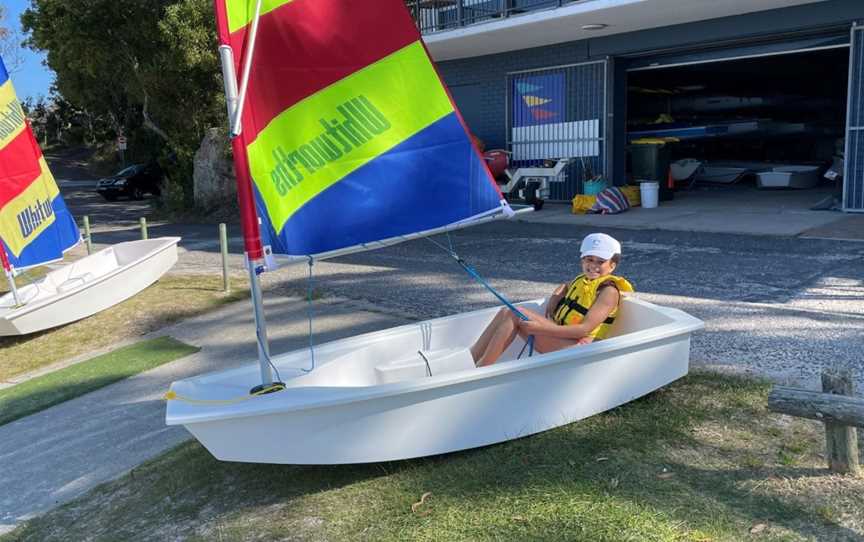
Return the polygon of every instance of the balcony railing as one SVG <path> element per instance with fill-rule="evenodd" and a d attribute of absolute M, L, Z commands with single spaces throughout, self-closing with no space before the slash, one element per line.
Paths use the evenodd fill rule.
<path fill-rule="evenodd" d="M 425 34 L 453 29 L 469 25 L 496 20 L 514 15 L 538 10 L 556 8 L 561 6 L 587 0 L 405 0 L 421 32 Z"/>

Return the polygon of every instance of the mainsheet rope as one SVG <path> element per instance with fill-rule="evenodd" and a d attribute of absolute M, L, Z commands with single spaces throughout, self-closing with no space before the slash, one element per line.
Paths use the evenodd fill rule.
<path fill-rule="evenodd" d="M 512 312 L 524 321 L 528 321 L 530 319 L 507 299 L 483 279 L 478 272 L 460 257 L 453 249 L 452 241 L 448 231 L 447 236 L 449 248 L 437 242 L 430 237 L 426 237 L 427 240 L 453 257 L 465 271 L 494 295 Z M 529 348 L 529 357 L 533 355 L 534 336 L 530 334 L 525 346 Z M 524 346 L 518 357 L 520 358 L 525 349 Z"/>

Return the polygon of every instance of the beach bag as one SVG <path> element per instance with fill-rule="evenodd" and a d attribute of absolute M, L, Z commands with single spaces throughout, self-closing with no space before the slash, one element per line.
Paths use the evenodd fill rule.
<path fill-rule="evenodd" d="M 632 207 L 641 206 L 641 195 L 640 186 L 628 185 L 617 188 L 624 194 L 627 199 L 629 206 Z"/>
<path fill-rule="evenodd" d="M 626 197 L 617 187 L 611 187 L 603 190 L 597 195 L 595 204 L 588 210 L 588 214 L 617 214 L 628 210 L 630 206 Z"/>
<path fill-rule="evenodd" d="M 597 197 L 593 195 L 587 195 L 581 194 L 575 196 L 572 201 L 572 206 L 571 210 L 573 214 L 586 214 L 596 202 Z"/>

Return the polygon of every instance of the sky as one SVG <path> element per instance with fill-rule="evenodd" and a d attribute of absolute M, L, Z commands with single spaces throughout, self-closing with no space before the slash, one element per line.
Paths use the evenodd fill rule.
<path fill-rule="evenodd" d="M 44 55 L 36 53 L 26 48 L 21 48 L 21 55 L 24 60 L 24 64 L 14 72 L 10 74 L 16 93 L 21 100 L 30 97 L 36 98 L 40 95 L 47 97 L 54 75 L 46 66 L 42 65 Z M 18 29 L 19 37 L 23 39 L 20 22 L 20 15 L 29 5 L 29 0 L 2 0 L 3 5 L 7 8 L 7 16 L 4 22 Z"/>

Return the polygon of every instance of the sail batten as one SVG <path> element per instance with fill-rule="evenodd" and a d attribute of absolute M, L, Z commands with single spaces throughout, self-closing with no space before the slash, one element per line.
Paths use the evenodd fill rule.
<path fill-rule="evenodd" d="M 4 268 L 24 269 L 57 260 L 80 240 L 80 233 L 61 196 L 60 192 L 29 126 L 4 65 L 0 57 L 0 250 L 5 251 Z"/>
<path fill-rule="evenodd" d="M 421 40 L 419 34 L 402 0 L 376 0 L 374 8 L 362 0 L 295 0 L 285 2 L 262 0 L 261 17 L 252 19 L 257 0 L 216 0 L 220 38 L 230 40 L 236 62 L 248 48 L 249 30 L 257 22 L 251 75 L 242 118 L 242 137 L 261 238 L 276 254 L 311 256 L 439 228 L 502 209 L 501 195 L 474 145 Z M 235 65 L 238 74 L 244 66 Z"/>

